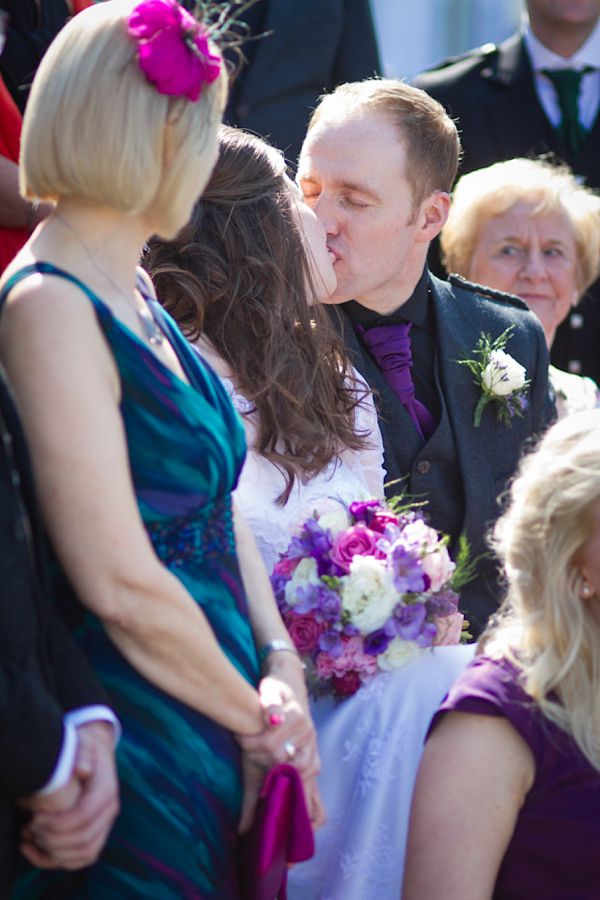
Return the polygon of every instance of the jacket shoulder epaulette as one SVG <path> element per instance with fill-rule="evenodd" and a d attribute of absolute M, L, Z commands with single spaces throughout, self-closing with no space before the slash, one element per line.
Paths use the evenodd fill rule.
<path fill-rule="evenodd" d="M 458 63 L 469 61 L 476 64 L 485 60 L 491 55 L 498 51 L 498 45 L 491 43 L 487 43 L 479 47 L 474 48 L 462 54 L 450 57 L 423 71 L 420 75 L 425 75 L 443 70 L 452 66 Z"/>
<path fill-rule="evenodd" d="M 455 274 L 449 274 L 447 281 L 454 287 L 471 292 L 497 302 L 510 305 L 527 310 L 528 308 L 526 304 L 522 299 L 515 295 L 492 289 L 488 287 L 471 282 L 459 275 Z"/>

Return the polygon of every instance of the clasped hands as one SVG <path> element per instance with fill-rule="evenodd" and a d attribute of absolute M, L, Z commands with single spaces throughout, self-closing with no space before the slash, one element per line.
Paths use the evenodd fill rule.
<path fill-rule="evenodd" d="M 24 856 L 35 866 L 46 869 L 78 869 L 91 864 L 97 860 L 119 810 L 118 783 L 114 754 L 114 730 L 107 722 L 95 721 L 78 727 L 78 749 L 74 767 L 69 780 L 62 788 L 45 795 L 34 794 L 18 802 L 19 806 L 31 813 L 31 818 L 22 830 L 20 848 Z"/>
<path fill-rule="evenodd" d="M 320 767 L 315 728 L 310 715 L 302 670 L 293 659 L 275 660 L 269 666 L 269 674 L 260 681 L 259 692 L 263 713 L 264 729 L 259 733 L 247 736 L 237 735 L 243 754 L 244 793 L 238 831 L 243 834 L 250 828 L 257 800 L 266 771 L 278 764 L 289 763 L 297 769 L 302 779 L 309 817 L 315 830 L 327 820 L 317 784 L 317 777 Z M 289 658 L 290 654 L 279 654 Z"/>

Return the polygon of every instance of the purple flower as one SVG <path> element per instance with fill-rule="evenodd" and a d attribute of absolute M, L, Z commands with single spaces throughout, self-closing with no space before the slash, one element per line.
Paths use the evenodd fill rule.
<path fill-rule="evenodd" d="M 288 557 L 300 559 L 307 557 L 313 557 L 317 564 L 317 571 L 319 576 L 327 575 L 334 576 L 345 574 L 344 570 L 331 560 L 330 554 L 333 544 L 332 536 L 329 529 L 322 529 L 316 519 L 312 518 L 305 521 L 301 536 L 293 538 L 287 553 Z"/>
<path fill-rule="evenodd" d="M 430 647 L 434 645 L 434 642 L 437 636 L 437 626 L 433 623 L 426 623 L 423 627 L 420 634 L 415 640 L 418 646 L 423 647 Z"/>
<path fill-rule="evenodd" d="M 424 603 L 417 603 L 406 606 L 398 603 L 394 610 L 393 619 L 397 637 L 398 636 L 405 640 L 418 640 L 426 621 L 426 608 Z"/>
<path fill-rule="evenodd" d="M 351 637 L 360 635 L 360 630 L 356 626 L 352 624 L 348 624 L 343 627 L 343 634 L 346 636 Z"/>
<path fill-rule="evenodd" d="M 429 587 L 429 578 L 424 572 L 421 559 L 415 555 L 414 550 L 399 540 L 389 550 L 388 557 L 394 573 L 394 586 L 399 593 L 421 593 Z"/>
<path fill-rule="evenodd" d="M 375 656 L 386 651 L 392 637 L 386 633 L 385 627 L 373 632 L 365 638 L 364 645 L 364 653 L 368 655 Z"/>
<path fill-rule="evenodd" d="M 376 500 L 370 500 L 368 501 L 359 501 L 351 503 L 349 509 L 350 514 L 354 517 L 355 523 L 363 523 L 367 525 L 369 524 L 371 516 L 376 509 L 383 509 L 381 502 Z"/>
<path fill-rule="evenodd" d="M 289 576 L 287 576 L 276 573 L 270 576 L 271 583 L 276 600 L 280 610 L 284 608 L 289 609 L 288 605 L 285 600 L 285 585 L 291 580 Z"/>
<path fill-rule="evenodd" d="M 459 598 L 457 594 L 449 589 L 437 593 L 428 598 L 426 605 L 427 614 L 429 618 L 449 616 L 453 614 L 457 611 Z"/>
<path fill-rule="evenodd" d="M 318 642 L 319 648 L 333 658 L 338 658 L 342 654 L 344 647 L 342 639 L 337 632 L 330 630 L 320 635 Z"/>
<path fill-rule="evenodd" d="M 331 622 L 336 622 L 340 619 L 341 603 L 339 596 L 333 591 L 325 587 L 319 587 L 319 609 L 326 621 Z"/>
<path fill-rule="evenodd" d="M 319 598 L 318 587 L 311 584 L 304 586 L 298 586 L 296 589 L 296 597 L 297 601 L 294 605 L 294 612 L 303 615 L 310 613 L 318 607 L 319 603 Z"/>

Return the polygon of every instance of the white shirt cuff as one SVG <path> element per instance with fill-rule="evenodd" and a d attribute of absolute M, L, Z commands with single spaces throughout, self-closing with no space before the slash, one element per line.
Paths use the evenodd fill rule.
<path fill-rule="evenodd" d="M 60 789 L 69 781 L 75 762 L 78 744 L 77 728 L 93 721 L 105 721 L 113 725 L 115 744 L 116 748 L 122 732 L 121 726 L 116 716 L 108 707 L 101 705 L 92 705 L 71 711 L 63 717 L 64 733 L 62 745 L 53 773 L 48 781 L 36 794 L 42 796 Z"/>

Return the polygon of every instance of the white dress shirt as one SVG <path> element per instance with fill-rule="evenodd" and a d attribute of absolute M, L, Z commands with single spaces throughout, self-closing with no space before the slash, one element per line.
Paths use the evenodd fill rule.
<path fill-rule="evenodd" d="M 36 794 L 41 795 L 48 794 L 61 788 L 68 782 L 74 767 L 78 745 L 77 728 L 93 721 L 106 721 L 114 727 L 115 747 L 121 735 L 121 725 L 112 710 L 103 705 L 92 705 L 73 710 L 65 715 L 63 721 L 64 730 L 61 750 L 53 772 L 49 780 Z"/>
<path fill-rule="evenodd" d="M 585 66 L 593 66 L 596 71 L 583 74 L 578 102 L 580 123 L 589 131 L 594 123 L 600 103 L 600 19 L 589 37 L 579 50 L 568 59 L 557 54 L 542 44 L 532 31 L 528 19 L 524 25 L 523 33 L 526 49 L 533 69 L 536 90 L 541 104 L 549 120 L 555 127 L 559 125 L 562 117 L 555 87 L 549 78 L 541 73 L 542 68 L 551 70 L 567 68 L 581 71 Z"/>

